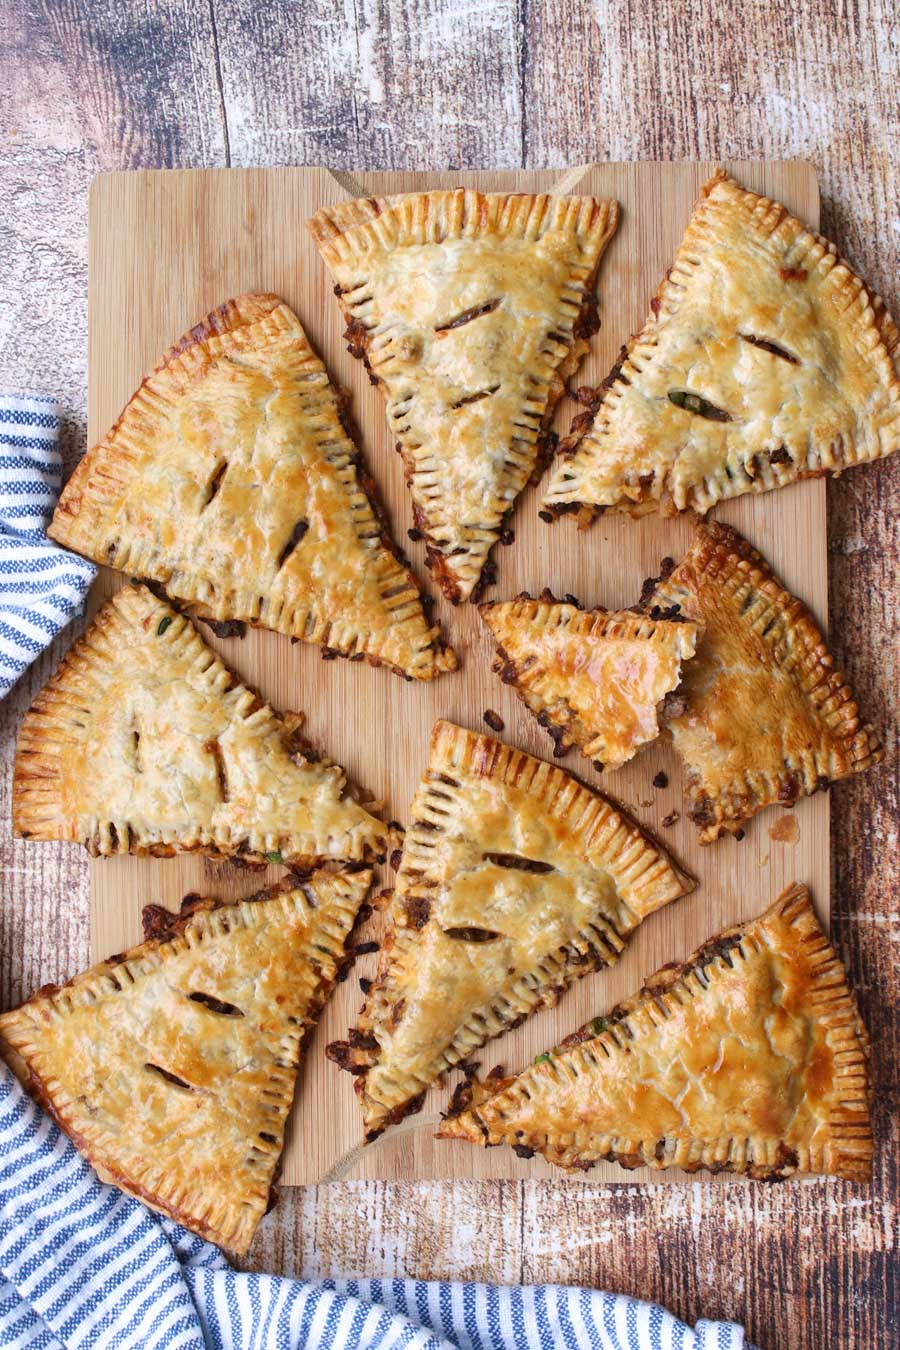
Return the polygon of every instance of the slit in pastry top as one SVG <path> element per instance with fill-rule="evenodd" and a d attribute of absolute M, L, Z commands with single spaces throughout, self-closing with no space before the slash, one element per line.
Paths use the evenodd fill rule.
<path fill-rule="evenodd" d="M 704 513 L 721 500 L 780 487 L 794 481 L 881 458 L 900 447 L 900 333 L 882 302 L 838 255 L 834 245 L 804 227 L 783 205 L 748 191 L 720 170 L 704 187 L 673 264 L 655 296 L 643 329 L 629 342 L 587 416 L 581 415 L 555 466 L 543 503 L 551 515 L 575 511 L 585 523 L 600 510 L 672 514 L 689 509 Z"/>
<path fill-rule="evenodd" d="M 321 210 L 308 224 L 336 284 L 335 290 L 348 325 L 349 350 L 362 359 L 386 396 L 389 429 L 403 457 L 416 527 L 424 537 L 430 565 L 447 598 L 456 603 L 475 595 L 486 580 L 485 563 L 527 481 L 540 475 L 554 446 L 549 422 L 567 379 L 575 372 L 599 324 L 594 289 L 599 260 L 617 225 L 617 203 L 585 197 L 486 194 L 461 189 L 337 203 Z"/>
<path fill-rule="evenodd" d="M 463 1084 L 438 1137 L 486 1145 L 507 1144 L 526 1159 L 536 1153 L 566 1169 L 586 1169 L 605 1159 L 625 1166 L 737 1172 L 773 1182 L 799 1172 L 832 1174 L 860 1182 L 871 1178 L 873 1143 L 870 1116 L 869 1042 L 841 963 L 821 929 L 806 888 L 794 884 L 758 919 L 713 937 L 681 966 L 669 965 L 647 979 L 640 993 L 542 1054 L 518 1076 Z"/>
<path fill-rule="evenodd" d="M 363 1112 L 365 1137 L 369 1140 L 419 1106 L 424 1093 L 444 1070 L 467 1061 L 482 1043 L 513 1026 L 586 973 L 613 963 L 642 918 L 692 889 L 693 881 L 612 803 L 551 764 L 445 721 L 433 729 L 429 764 L 414 800 L 377 975 L 349 1040 L 331 1046 L 331 1057 L 353 1073 Z"/>
<path fill-rule="evenodd" d="M 144 380 L 107 436 L 86 454 L 62 494 L 48 532 L 57 541 L 94 560 L 163 585 L 171 597 L 194 604 L 200 616 L 221 624 L 246 621 L 322 647 L 328 652 L 382 664 L 411 679 L 430 680 L 457 663 L 424 613 L 419 585 L 391 542 L 370 478 L 344 425 L 342 400 L 293 311 L 275 295 L 247 294 L 227 302 L 184 336 Z"/>

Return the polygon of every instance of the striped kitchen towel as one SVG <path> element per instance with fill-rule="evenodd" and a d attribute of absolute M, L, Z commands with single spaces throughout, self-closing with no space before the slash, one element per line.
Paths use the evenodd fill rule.
<path fill-rule="evenodd" d="M 595 1350 L 751 1350 L 737 1324 L 703 1321 L 691 1329 L 661 1308 L 629 1297 L 583 1289 L 542 1285 L 517 1288 L 398 1279 L 348 1279 L 308 1282 L 235 1271 L 218 1250 L 99 1180 L 63 1133 L 30 1099 L 7 1067 L 0 1068 L 0 1346 L 26 1350 L 113 1350 L 297 1350 L 307 1347 L 347 1350 L 406 1347 L 423 1350 L 577 1347 Z"/>
<path fill-rule="evenodd" d="M 0 395 L 0 698 L 7 694 L 28 666 L 80 610 L 96 570 L 92 564 L 51 543 L 45 534 L 62 484 L 62 462 L 58 444 L 61 411 L 54 401 L 42 397 Z"/>

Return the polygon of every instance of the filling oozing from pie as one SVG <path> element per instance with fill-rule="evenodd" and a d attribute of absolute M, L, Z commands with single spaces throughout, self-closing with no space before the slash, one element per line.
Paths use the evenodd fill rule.
<path fill-rule="evenodd" d="M 784 589 L 760 554 L 731 527 L 715 522 L 698 527 L 693 545 L 677 568 L 660 580 L 649 600 L 649 613 L 676 611 L 703 627 L 695 658 L 686 665 L 676 704 L 666 719 L 676 749 L 684 762 L 691 817 L 701 830 L 700 843 L 710 843 L 724 832 L 739 833 L 750 817 L 769 804 L 793 805 L 798 799 L 878 762 L 884 753 L 876 732 L 861 719 L 851 690 L 837 670 L 815 621 L 802 602 Z"/>
<path fill-rule="evenodd" d="M 659 735 L 658 710 L 665 697 L 678 687 L 682 664 L 694 654 L 698 630 L 696 623 L 653 619 L 632 612 L 584 611 L 574 604 L 557 602 L 547 591 L 538 601 L 526 595 L 509 602 L 482 605 L 479 610 L 498 646 L 494 668 L 545 726 L 556 744 L 555 755 L 563 754 L 574 744 L 599 767 L 615 768 L 630 759 L 639 748 Z"/>

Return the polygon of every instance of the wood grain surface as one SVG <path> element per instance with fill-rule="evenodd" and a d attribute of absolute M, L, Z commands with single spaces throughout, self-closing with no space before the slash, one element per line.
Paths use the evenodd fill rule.
<path fill-rule="evenodd" d="M 350 389 L 357 436 L 391 521 L 419 576 L 425 578 L 424 545 L 405 539 L 412 517 L 402 466 L 386 424 L 382 395 L 347 351 L 333 283 L 304 224 L 316 209 L 355 194 L 380 195 L 462 182 L 487 190 L 570 190 L 619 201 L 622 221 L 601 265 L 598 289 L 602 327 L 575 383 L 600 384 L 628 336 L 642 324 L 648 302 L 675 253 L 699 191 L 714 165 L 641 164 L 589 166 L 563 172 L 334 175 L 326 170 L 280 169 L 105 174 L 92 184 L 89 223 L 89 443 L 101 438 L 149 368 L 172 343 L 223 301 L 246 290 L 276 291 L 293 306 L 336 383 Z M 800 802 L 791 814 L 797 838 L 779 842 L 785 810 L 770 810 L 747 826 L 746 837 L 701 849 L 683 801 L 681 765 L 669 747 L 656 744 L 620 770 L 600 774 L 574 750 L 561 765 L 613 797 L 668 846 L 700 885 L 692 895 L 660 911 L 639 927 L 618 965 L 577 982 L 557 1003 L 477 1054 L 484 1071 L 498 1064 L 517 1071 L 590 1019 L 634 993 L 647 975 L 667 961 L 682 960 L 715 932 L 758 915 L 794 879 L 808 884 L 826 923 L 829 909 L 829 802 L 823 793 Z M 500 712 L 504 740 L 549 759 L 553 742 L 491 669 L 493 644 L 473 605 L 451 606 L 440 597 L 433 613 L 459 654 L 461 670 L 426 684 L 407 684 L 383 669 L 322 659 L 320 649 L 261 631 L 210 644 L 277 708 L 304 711 L 306 734 L 385 804 L 386 817 L 409 824 L 409 806 L 427 761 L 430 730 L 440 716 L 483 732 L 485 709 Z M 543 1159 L 521 1160 L 509 1149 L 480 1150 L 434 1139 L 434 1123 L 459 1075 L 431 1091 L 419 1116 L 360 1153 L 361 1117 L 352 1079 L 326 1060 L 323 1047 L 355 1025 L 362 1000 L 357 976 L 373 977 L 378 957 L 369 955 L 333 995 L 304 1059 L 284 1164 L 284 1183 L 308 1183 L 327 1177 L 417 1178 L 550 1177 L 555 1173 Z M 657 574 L 662 557 L 681 557 L 692 536 L 692 520 L 607 518 L 585 533 L 567 518 L 550 528 L 537 517 L 546 480 L 522 493 L 511 521 L 514 544 L 494 550 L 499 577 L 488 598 L 544 589 L 615 609 L 637 603 L 644 577 Z M 262 884 L 261 875 L 196 856 L 171 859 L 100 859 L 91 864 L 93 955 L 99 960 L 140 940 L 142 905 L 159 901 L 174 909 L 187 892 L 248 895 Z M 824 480 L 811 480 L 784 491 L 736 501 L 716 510 L 760 547 L 783 580 L 824 619 L 828 599 Z M 813 227 L 818 223 L 818 195 L 813 171 L 804 163 L 727 165 L 743 184 L 782 200 Z M 580 408 L 564 398 L 555 423 L 563 433 Z M 105 571 L 96 588 L 105 595 L 128 579 Z M 596 1179 L 623 1180 L 621 1171 L 609 1163 L 596 1168 Z M 669 777 L 667 789 L 652 787 L 660 769 Z M 361 936 L 379 937 L 378 915 Z M 681 818 L 671 827 L 661 823 L 674 810 Z M 379 882 L 390 886 L 394 873 L 385 868 Z"/>
<path fill-rule="evenodd" d="M 446 0 L 366 0 L 338 9 L 288 0 L 193 3 L 189 0 L 9 0 L 0 32 L 0 240 L 3 250 L 0 384 L 54 392 L 67 408 L 65 447 L 70 464 L 86 443 L 87 188 L 95 172 L 142 167 L 324 163 L 337 170 L 544 166 L 617 159 L 808 158 L 818 172 L 823 227 L 897 314 L 900 309 L 900 112 L 897 19 L 891 0 L 749 0 L 741 6 L 674 0 L 487 0 L 474 6 Z M 827 1182 L 777 1187 L 720 1187 L 701 1179 L 679 1188 L 496 1181 L 446 1183 L 366 1182 L 288 1190 L 262 1227 L 249 1262 L 257 1268 L 311 1276 L 358 1273 L 580 1282 L 661 1299 L 685 1318 L 731 1316 L 744 1322 L 761 1350 L 887 1347 L 898 1339 L 897 1266 L 898 911 L 897 622 L 899 456 L 828 485 L 831 643 L 889 747 L 889 761 L 879 772 L 836 790 L 831 801 L 833 937 L 849 966 L 874 1042 L 876 1173 L 871 1189 Z M 46 847 L 39 856 L 10 840 L 7 825 L 2 850 L 4 900 L 0 916 L 0 997 L 6 1006 L 43 981 L 66 975 L 89 961 L 87 864 L 75 849 Z M 68 634 L 34 666 L 2 707 L 0 814 L 9 821 L 9 775 L 15 730 L 26 705 L 57 663 Z"/>

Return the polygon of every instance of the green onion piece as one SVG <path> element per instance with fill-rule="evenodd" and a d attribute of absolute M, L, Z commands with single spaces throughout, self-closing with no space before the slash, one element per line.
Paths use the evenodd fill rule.
<path fill-rule="evenodd" d="M 710 420 L 722 422 L 729 422 L 733 419 L 730 414 L 699 395 L 688 391 L 675 389 L 668 391 L 668 398 L 671 403 L 680 408 Z"/>
<path fill-rule="evenodd" d="M 268 862 L 272 864 L 281 864 L 283 861 L 283 857 L 280 849 L 265 853 L 265 857 Z"/>
<path fill-rule="evenodd" d="M 550 1062 L 551 1057 L 549 1053 L 543 1053 L 536 1056 L 533 1062 L 534 1065 L 546 1062 Z"/>
<path fill-rule="evenodd" d="M 164 616 L 160 621 L 157 628 L 157 635 L 162 636 L 172 623 L 172 618 L 169 616 Z"/>
<path fill-rule="evenodd" d="M 607 1030 L 609 1025 L 608 1020 L 604 1017 L 598 1017 L 593 1020 L 590 1025 L 591 1030 L 594 1035 L 598 1035 Z"/>

